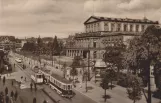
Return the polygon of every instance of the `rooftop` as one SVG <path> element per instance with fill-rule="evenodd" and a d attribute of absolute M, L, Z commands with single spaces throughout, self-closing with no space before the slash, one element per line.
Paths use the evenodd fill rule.
<path fill-rule="evenodd" d="M 71 84 L 71 81 L 68 80 L 54 73 L 52 73 L 51 76 L 56 79 L 62 82 L 67 84 Z"/>
<path fill-rule="evenodd" d="M 84 24 L 88 24 L 88 21 L 92 18 L 96 19 L 98 21 L 110 21 L 121 22 L 125 22 L 138 23 L 142 23 L 155 24 L 159 24 L 159 22 L 157 21 L 153 21 L 146 18 L 141 19 L 137 19 L 125 18 L 116 18 L 106 17 L 96 16 L 92 16 L 84 22 Z"/>
<path fill-rule="evenodd" d="M 48 74 L 50 74 L 50 70 L 44 69 L 39 69 L 42 71 Z"/>

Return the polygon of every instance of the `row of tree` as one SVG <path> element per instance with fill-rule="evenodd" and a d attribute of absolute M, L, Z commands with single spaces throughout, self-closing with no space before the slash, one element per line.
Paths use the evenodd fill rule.
<path fill-rule="evenodd" d="M 55 37 L 52 41 L 48 41 L 48 43 L 45 43 L 41 37 L 40 39 L 40 35 L 37 39 L 37 41 L 27 41 L 24 45 L 22 49 L 24 51 L 33 52 L 31 53 L 38 54 L 43 54 L 52 55 L 50 54 L 55 55 L 61 55 L 59 54 L 63 52 L 63 48 L 64 48 L 63 44 L 60 40 L 60 42 L 58 42 L 57 37 L 56 35 Z"/>
<path fill-rule="evenodd" d="M 157 26 L 149 26 L 141 36 L 133 38 L 129 43 L 129 45 L 127 46 L 121 44 L 119 45 L 111 46 L 107 47 L 106 52 L 104 56 L 104 60 L 107 65 L 108 70 L 104 72 L 105 73 L 101 76 L 103 77 L 101 85 L 105 92 L 106 94 L 106 89 L 110 88 L 109 87 L 109 85 L 108 85 L 113 78 L 112 79 L 112 74 L 117 76 L 117 80 L 119 79 L 120 71 L 124 69 L 126 69 L 128 70 L 128 74 L 130 74 L 133 76 L 127 75 L 129 76 L 127 80 L 128 85 L 127 89 L 128 97 L 134 101 L 134 103 L 136 102 L 136 101 L 141 99 L 141 92 L 143 89 L 140 81 L 146 80 L 146 83 L 148 87 L 148 96 L 144 95 L 147 101 L 147 103 L 151 103 L 151 97 L 150 78 L 150 66 L 154 66 L 154 74 L 156 77 L 157 72 L 159 73 L 161 66 L 161 65 L 158 64 L 161 64 L 161 28 Z M 109 68 L 113 68 L 114 72 Z M 139 79 L 142 78 L 142 80 Z M 106 102 L 106 97 L 105 100 Z"/>

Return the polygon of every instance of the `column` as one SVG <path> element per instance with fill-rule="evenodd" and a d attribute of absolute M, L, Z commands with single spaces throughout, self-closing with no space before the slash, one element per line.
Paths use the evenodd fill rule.
<path fill-rule="evenodd" d="M 130 24 L 128 22 L 127 26 L 129 32 L 130 30 Z"/>
<path fill-rule="evenodd" d="M 124 31 L 124 23 L 121 23 L 121 31 Z"/>
<path fill-rule="evenodd" d="M 111 23 L 109 21 L 108 26 L 108 30 L 111 31 Z"/>

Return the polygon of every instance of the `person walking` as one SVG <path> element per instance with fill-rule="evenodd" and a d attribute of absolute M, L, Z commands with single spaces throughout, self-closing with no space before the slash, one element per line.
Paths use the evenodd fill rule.
<path fill-rule="evenodd" d="M 14 69 L 15 67 L 15 62 L 14 64 Z"/>
<path fill-rule="evenodd" d="M 36 93 L 37 89 L 36 82 L 35 84 L 34 82 L 35 91 Z"/>
<path fill-rule="evenodd" d="M 18 95 L 17 90 L 14 95 L 15 101 L 17 100 Z"/>
<path fill-rule="evenodd" d="M 12 82 L 12 87 L 14 83 L 13 84 L 13 79 Z"/>
<path fill-rule="evenodd" d="M 32 90 L 32 88 L 33 84 L 31 82 L 30 87 L 31 92 Z"/>
<path fill-rule="evenodd" d="M 13 99 L 14 93 L 14 92 L 12 90 L 10 95 Z"/>
<path fill-rule="evenodd" d="M 9 103 L 9 96 L 7 94 L 6 99 L 6 103 Z"/>
<path fill-rule="evenodd" d="M 25 83 L 27 81 L 25 76 Z"/>
<path fill-rule="evenodd" d="M 5 85 L 5 84 L 6 79 L 4 75 L 3 77 L 3 85 Z"/>
<path fill-rule="evenodd" d="M 6 86 L 5 91 L 5 95 L 9 94 L 8 93 L 8 88 Z"/>

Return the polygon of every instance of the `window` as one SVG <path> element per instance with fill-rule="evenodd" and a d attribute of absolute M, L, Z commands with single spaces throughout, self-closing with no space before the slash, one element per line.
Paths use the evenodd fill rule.
<path fill-rule="evenodd" d="M 145 29 L 145 25 L 142 25 L 142 26 L 141 30 L 144 31 Z"/>
<path fill-rule="evenodd" d="M 124 31 L 128 31 L 127 24 L 124 24 Z"/>
<path fill-rule="evenodd" d="M 114 23 L 111 23 L 111 31 L 114 31 Z"/>
<path fill-rule="evenodd" d="M 132 33 L 133 29 L 133 25 L 130 25 L 130 30 Z"/>
<path fill-rule="evenodd" d="M 96 41 L 93 42 L 93 47 L 96 48 Z"/>
<path fill-rule="evenodd" d="M 136 25 L 136 32 L 140 31 L 139 30 L 139 25 Z"/>
<path fill-rule="evenodd" d="M 110 30 L 108 28 L 108 22 L 105 22 L 104 26 L 104 30 L 106 31 Z"/>
<path fill-rule="evenodd" d="M 121 31 L 121 24 L 119 24 L 121 23 L 117 24 L 117 31 Z"/>

